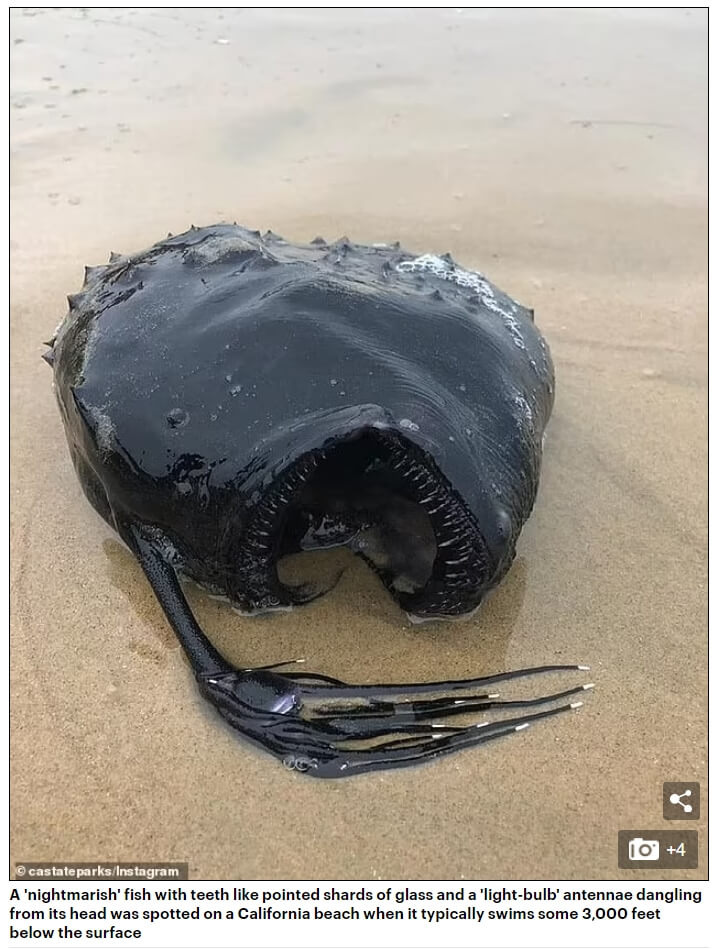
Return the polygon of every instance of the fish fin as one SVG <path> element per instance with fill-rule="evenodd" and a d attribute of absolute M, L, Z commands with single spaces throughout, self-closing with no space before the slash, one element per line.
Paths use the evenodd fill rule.
<path fill-rule="evenodd" d="M 209 641 L 199 626 L 186 600 L 173 567 L 138 526 L 118 524 L 122 537 L 138 560 L 160 604 L 165 615 L 186 653 L 193 668 L 197 675 L 223 674 L 233 669 Z"/>

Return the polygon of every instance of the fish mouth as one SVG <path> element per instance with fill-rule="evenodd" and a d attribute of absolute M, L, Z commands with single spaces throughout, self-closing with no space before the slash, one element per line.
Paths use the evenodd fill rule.
<path fill-rule="evenodd" d="M 414 621 L 470 615 L 479 605 L 497 566 L 470 510 L 427 452 L 396 431 L 371 426 L 326 442 L 321 448 L 309 450 L 285 468 L 264 493 L 246 527 L 241 546 L 241 571 L 245 599 L 253 611 L 274 610 L 309 601 L 321 594 L 307 585 L 291 586 L 279 579 L 278 562 L 286 554 L 332 547 L 347 547 L 368 563 L 398 603 Z"/>

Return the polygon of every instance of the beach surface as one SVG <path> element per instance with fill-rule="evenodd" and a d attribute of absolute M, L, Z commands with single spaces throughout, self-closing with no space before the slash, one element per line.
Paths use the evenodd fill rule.
<path fill-rule="evenodd" d="M 662 816 L 662 781 L 702 781 L 702 820 L 678 825 L 701 831 L 700 867 L 691 871 L 640 870 L 639 879 L 706 879 L 707 635 L 707 12 L 698 10 L 512 11 L 11 10 L 12 644 L 11 861 L 188 861 L 193 879 L 635 879 L 616 865 L 619 829 L 671 829 Z M 65 295 L 81 288 L 83 266 L 142 249 L 168 234 L 225 220 L 274 231 L 293 241 L 346 236 L 359 243 L 396 241 L 417 253 L 449 253 L 533 309 L 555 357 L 558 398 L 547 433 L 539 497 L 506 580 L 472 620 L 412 627 L 365 564 L 350 557 L 336 589 L 308 607 L 269 618 L 245 619 L 195 590 L 189 596 L 203 627 L 232 661 L 251 666 L 304 655 L 311 670 L 363 682 L 460 678 L 549 663 L 589 663 L 595 687 L 582 708 L 505 739 L 428 765 L 334 782 L 306 780 L 240 740 L 200 698 L 182 652 L 135 560 L 85 500 L 71 464 L 42 346 L 66 311 Z M 527 681 L 508 695 L 538 694 Z"/>

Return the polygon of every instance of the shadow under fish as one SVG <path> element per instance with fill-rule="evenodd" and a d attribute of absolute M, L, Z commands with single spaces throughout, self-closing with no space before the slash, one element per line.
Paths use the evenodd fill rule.
<path fill-rule="evenodd" d="M 466 617 L 501 580 L 514 560 L 517 537 L 535 502 L 544 432 L 553 404 L 554 374 L 548 348 L 528 311 L 478 274 L 459 267 L 449 255 L 411 255 L 396 245 L 357 246 L 346 240 L 298 245 L 232 224 L 190 229 L 129 258 L 113 254 L 107 266 L 87 268 L 83 290 L 69 298 L 69 310 L 44 356 L 54 369 L 55 388 L 73 461 L 87 498 L 134 552 L 193 667 L 202 693 L 237 730 L 293 768 L 323 778 L 407 765 L 499 737 L 581 703 L 556 703 L 585 689 L 584 685 L 532 700 L 504 701 L 488 690 L 496 683 L 543 672 L 586 668 L 579 666 L 549 666 L 468 680 L 388 685 L 353 685 L 316 673 L 272 671 L 289 663 L 239 670 L 225 660 L 201 630 L 182 592 L 179 577 L 189 577 L 245 614 L 292 608 L 326 591 L 282 582 L 277 565 L 282 556 L 299 551 L 346 545 L 373 568 L 413 621 Z M 514 717 L 468 725 L 441 723 L 436 719 L 489 709 L 524 709 Z"/>

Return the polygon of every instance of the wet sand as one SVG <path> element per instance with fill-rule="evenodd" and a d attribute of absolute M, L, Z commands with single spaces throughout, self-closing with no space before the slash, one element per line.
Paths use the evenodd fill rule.
<path fill-rule="evenodd" d="M 634 878 L 616 867 L 618 829 L 669 828 L 660 811 L 663 780 L 706 780 L 707 371 L 706 210 L 706 14 L 702 11 L 458 12 L 71 11 L 12 11 L 12 860 L 186 860 L 197 878 Z M 88 265 L 105 261 L 110 251 L 133 252 L 172 232 L 224 219 L 275 231 L 293 240 L 346 235 L 358 242 L 401 240 L 410 251 L 449 252 L 531 307 L 551 345 L 557 372 L 557 402 L 547 436 L 540 495 L 511 573 L 475 619 L 465 623 L 411 627 L 366 566 L 352 559 L 336 589 L 306 609 L 262 620 L 244 619 L 200 594 L 190 596 L 203 626 L 232 660 L 253 665 L 301 654 L 316 671 L 356 681 L 456 678 L 552 662 L 589 662 L 597 689 L 578 712 L 539 724 L 517 736 L 423 767 L 328 783 L 298 777 L 238 739 L 200 699 L 183 656 L 134 560 L 83 498 L 70 461 L 40 342 L 51 334 Z M 644 879 L 705 878 L 704 852 L 696 872 L 642 871 Z"/>

